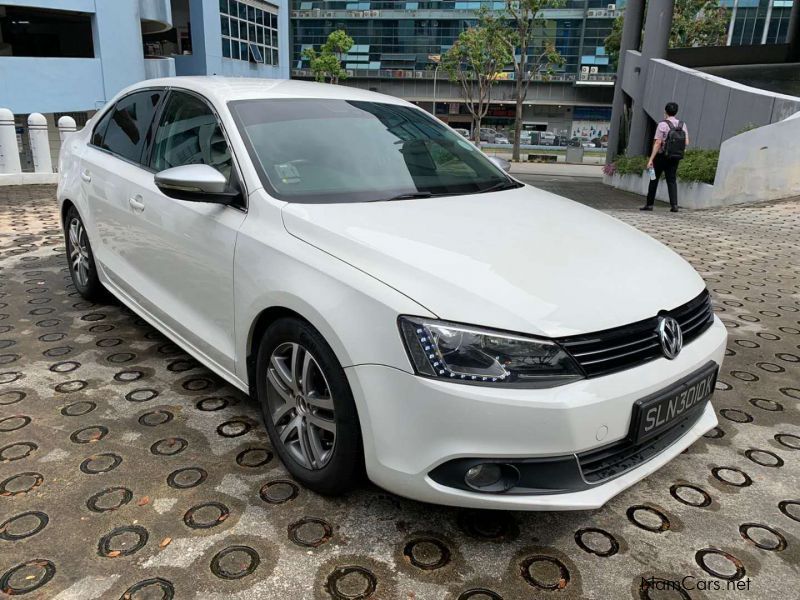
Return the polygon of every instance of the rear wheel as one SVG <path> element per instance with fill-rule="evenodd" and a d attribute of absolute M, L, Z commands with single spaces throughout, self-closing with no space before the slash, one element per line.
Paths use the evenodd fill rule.
<path fill-rule="evenodd" d="M 66 248 L 70 274 L 74 285 L 79 294 L 87 300 L 94 302 L 103 300 L 105 291 L 99 280 L 93 254 L 86 229 L 80 216 L 74 206 L 70 206 L 67 212 L 64 224 Z"/>
<path fill-rule="evenodd" d="M 273 446 L 291 474 L 306 487 L 322 494 L 333 495 L 348 491 L 357 485 L 363 475 L 363 452 L 358 418 L 352 394 L 344 372 L 333 352 L 319 333 L 307 323 L 298 319 L 283 318 L 270 325 L 263 336 L 258 353 L 256 370 L 258 399 Z"/>

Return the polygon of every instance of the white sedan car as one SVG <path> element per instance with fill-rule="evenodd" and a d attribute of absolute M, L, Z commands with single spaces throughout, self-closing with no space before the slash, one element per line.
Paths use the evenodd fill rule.
<path fill-rule="evenodd" d="M 154 79 L 125 90 L 66 141 L 60 159 L 58 195 L 73 283 L 83 297 L 96 301 L 107 290 L 232 385 L 252 395 L 261 408 L 273 447 L 295 479 L 319 493 L 336 494 L 355 487 L 364 474 L 388 491 L 425 501 L 461 506 L 519 509 L 593 509 L 671 460 L 718 423 L 709 400 L 725 349 L 726 329 L 714 315 L 704 282 L 684 260 L 656 241 L 610 216 L 513 180 L 468 141 L 420 109 L 402 100 L 346 87 L 307 82 L 212 78 Z"/>

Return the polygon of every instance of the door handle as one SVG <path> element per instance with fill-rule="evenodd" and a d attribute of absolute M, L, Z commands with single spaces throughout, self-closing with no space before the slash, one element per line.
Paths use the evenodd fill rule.
<path fill-rule="evenodd" d="M 143 201 L 141 195 L 136 195 L 129 198 L 129 203 L 134 212 L 141 212 L 145 210 L 145 205 Z"/>
<path fill-rule="evenodd" d="M 91 174 L 89 170 L 83 170 L 80 175 L 82 180 L 86 182 L 91 182 Z"/>

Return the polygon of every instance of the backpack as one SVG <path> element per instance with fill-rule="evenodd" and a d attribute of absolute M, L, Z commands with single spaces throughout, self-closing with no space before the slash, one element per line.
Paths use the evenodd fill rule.
<path fill-rule="evenodd" d="M 686 147 L 686 133 L 684 129 L 684 123 L 680 120 L 677 127 L 669 120 L 665 120 L 669 128 L 664 144 L 664 156 L 668 158 L 681 160 L 684 156 Z"/>

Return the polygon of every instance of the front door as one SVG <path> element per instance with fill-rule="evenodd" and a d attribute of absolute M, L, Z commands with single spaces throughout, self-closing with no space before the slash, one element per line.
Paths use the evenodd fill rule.
<path fill-rule="evenodd" d="M 165 196 L 154 184 L 154 173 L 173 167 L 189 164 L 208 164 L 223 173 L 231 186 L 239 185 L 228 144 L 214 112 L 202 98 L 186 92 L 170 91 L 155 136 L 147 174 L 137 178 L 130 192 L 134 217 L 141 223 L 137 229 L 143 235 L 134 258 L 136 271 L 147 276 L 146 309 L 220 367 L 233 373 L 235 356 L 234 331 L 233 261 L 237 233 L 246 215 L 244 206 L 227 206 L 178 200 Z"/>

